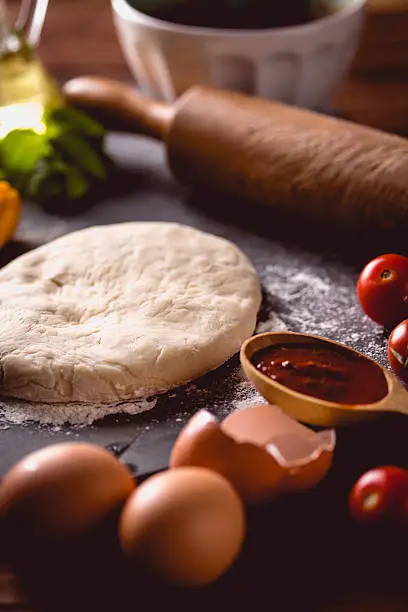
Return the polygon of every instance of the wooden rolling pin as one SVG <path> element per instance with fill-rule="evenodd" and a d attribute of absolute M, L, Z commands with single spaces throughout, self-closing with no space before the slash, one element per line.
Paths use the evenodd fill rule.
<path fill-rule="evenodd" d="M 147 99 L 131 88 L 118 82 L 96 77 L 81 77 L 66 83 L 64 91 L 67 101 L 100 116 L 102 110 L 105 123 L 109 128 L 112 118 L 120 119 L 122 127 L 166 142 L 169 165 L 177 180 L 191 186 L 205 188 L 259 202 L 310 220 L 343 228 L 408 229 L 408 140 L 335 118 L 265 100 L 199 86 L 192 88 L 171 105 Z"/>

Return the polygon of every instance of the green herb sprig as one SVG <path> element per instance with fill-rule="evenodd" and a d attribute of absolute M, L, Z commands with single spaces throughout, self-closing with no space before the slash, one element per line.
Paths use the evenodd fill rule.
<path fill-rule="evenodd" d="M 81 111 L 67 106 L 47 112 L 44 117 L 45 132 L 40 134 L 30 129 L 16 129 L 8 133 L 0 142 L 0 178 L 6 179 L 27 199 L 43 203 L 59 197 L 65 200 L 74 200 L 84 197 L 95 185 L 106 179 L 109 161 L 104 151 L 105 130 L 100 124 Z"/>

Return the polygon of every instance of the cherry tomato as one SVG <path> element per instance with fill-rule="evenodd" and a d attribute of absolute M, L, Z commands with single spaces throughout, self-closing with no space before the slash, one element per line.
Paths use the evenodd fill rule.
<path fill-rule="evenodd" d="M 391 521 L 400 524 L 404 523 L 408 524 L 408 471 L 397 467 L 387 466 L 373 469 L 365 473 L 355 484 L 350 494 L 349 507 L 352 516 L 359 522 L 376 523 Z"/>
<path fill-rule="evenodd" d="M 388 359 L 391 366 L 396 375 L 404 381 L 408 383 L 408 318 L 399 324 L 392 332 L 389 338 L 388 345 Z"/>
<path fill-rule="evenodd" d="M 357 293 L 360 303 L 365 313 L 373 320 L 386 328 L 391 329 L 408 317 L 408 258 L 394 254 L 385 254 L 374 259 L 365 266 L 358 280 Z"/>

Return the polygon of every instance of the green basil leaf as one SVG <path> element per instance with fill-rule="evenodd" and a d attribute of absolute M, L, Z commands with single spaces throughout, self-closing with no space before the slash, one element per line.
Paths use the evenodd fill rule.
<path fill-rule="evenodd" d="M 81 172 L 74 168 L 70 168 L 66 175 L 66 181 L 67 191 L 68 197 L 72 199 L 76 199 L 81 197 L 85 195 L 89 189 L 89 185 L 88 181 L 85 177 Z"/>
<path fill-rule="evenodd" d="M 106 178 L 107 171 L 106 160 L 103 151 L 105 131 L 103 127 L 84 113 L 75 109 L 65 107 L 46 114 L 45 121 L 47 128 L 46 134 L 38 134 L 31 130 L 14 130 L 0 141 L 0 177 L 9 181 L 27 197 L 40 202 L 57 197 L 72 199 L 81 198 L 90 188 L 93 180 Z"/>
<path fill-rule="evenodd" d="M 41 160 L 37 165 L 35 170 L 30 177 L 28 181 L 25 189 L 28 197 L 32 199 L 36 199 L 40 195 L 42 186 L 45 180 L 49 179 L 49 178 L 53 173 L 53 169 L 51 164 L 45 160 Z"/>
<path fill-rule="evenodd" d="M 69 107 L 54 110 L 51 114 L 51 121 L 55 121 L 58 124 L 65 125 L 74 131 L 76 130 L 84 135 L 92 137 L 102 136 L 105 131 L 102 125 L 97 122 L 86 114 L 76 109 Z"/>
<path fill-rule="evenodd" d="M 32 172 L 40 159 L 52 153 L 52 147 L 45 137 L 31 130 L 13 130 L 6 135 L 0 142 L 0 162 L 6 173 L 27 173 Z"/>
<path fill-rule="evenodd" d="M 47 127 L 46 136 L 50 142 L 51 141 L 60 138 L 64 130 L 62 125 L 52 120 L 49 120 L 45 122 Z"/>
<path fill-rule="evenodd" d="M 89 190 L 89 183 L 85 176 L 77 169 L 69 165 L 63 160 L 57 157 L 45 160 L 39 165 L 31 180 L 29 186 L 31 194 L 40 197 L 43 195 L 49 196 L 54 193 L 55 185 L 58 186 L 59 191 L 58 195 L 67 195 L 69 199 L 75 199 L 83 196 Z M 45 180 L 47 182 L 44 186 Z"/>
<path fill-rule="evenodd" d="M 38 196 L 39 201 L 43 201 L 51 199 L 55 197 L 60 197 L 65 195 L 64 182 L 60 174 L 52 174 L 44 180 L 39 191 Z"/>
<path fill-rule="evenodd" d="M 70 170 L 70 165 L 64 161 L 61 157 L 60 158 L 56 152 L 53 157 L 48 160 L 48 162 L 52 168 L 53 174 L 57 175 L 58 174 L 65 176 Z"/>
<path fill-rule="evenodd" d="M 87 141 L 71 134 L 65 134 L 55 142 L 58 146 L 71 157 L 77 167 L 79 167 L 85 171 L 99 179 L 104 179 L 106 176 L 106 170 L 103 161 Z"/>

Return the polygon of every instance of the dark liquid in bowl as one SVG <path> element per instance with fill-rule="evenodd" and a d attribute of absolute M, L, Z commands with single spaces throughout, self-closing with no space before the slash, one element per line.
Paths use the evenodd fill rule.
<path fill-rule="evenodd" d="M 143 8 L 144 13 L 156 18 L 169 22 L 191 26 L 233 29 L 266 29 L 293 26 L 308 23 L 329 14 L 329 9 L 324 7 L 324 3 L 314 2 L 310 0 L 269 0 L 235 3 L 231 0 L 216 1 L 212 0 L 176 0 L 172 3 L 167 1 L 153 9 Z M 133 0 L 132 5 L 139 9 L 137 0 Z"/>

